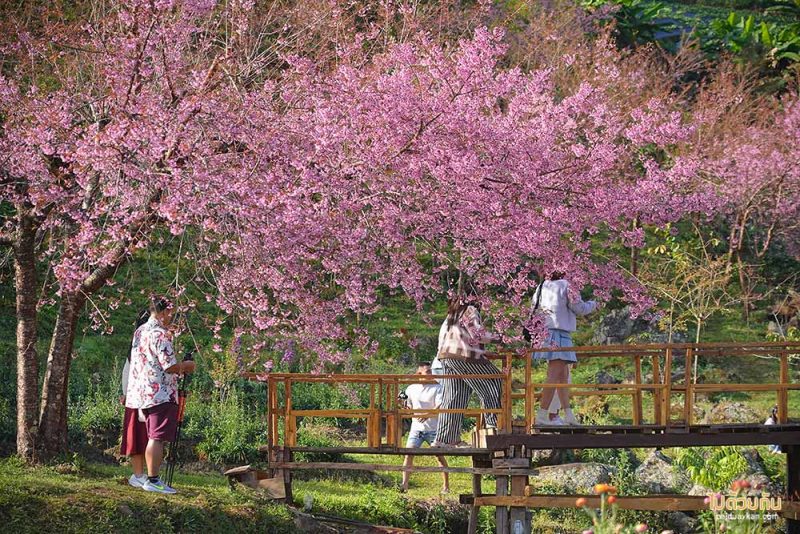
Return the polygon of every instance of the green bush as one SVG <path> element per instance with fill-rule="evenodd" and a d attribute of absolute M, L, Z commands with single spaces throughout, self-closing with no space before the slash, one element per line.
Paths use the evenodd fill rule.
<path fill-rule="evenodd" d="M 207 421 L 203 411 L 196 412 L 207 423 L 203 429 L 193 428 L 194 432 L 199 432 L 203 439 L 196 447 L 202 458 L 219 465 L 248 463 L 258 460 L 258 447 L 266 442 L 266 424 L 258 414 L 248 408 L 236 389 L 231 389 L 225 398 L 214 398 L 210 403 Z"/>
<path fill-rule="evenodd" d="M 613 17 L 615 24 L 615 34 L 619 46 L 628 47 L 656 40 L 656 35 L 665 28 L 665 23 L 659 19 L 659 14 L 664 6 L 661 2 L 637 0 L 584 0 L 580 3 L 591 12 L 602 6 L 610 6 L 614 8 Z"/>
<path fill-rule="evenodd" d="M 682 448 L 677 451 L 677 465 L 685 470 L 693 482 L 721 492 L 728 488 L 733 480 L 744 472 L 747 467 L 747 462 L 737 447 L 727 446 L 723 447 L 703 448 Z"/>
<path fill-rule="evenodd" d="M 15 420 L 14 407 L 9 399 L 4 397 L 0 397 L 0 444 L 13 442 L 15 435 Z"/>
<path fill-rule="evenodd" d="M 342 441 L 336 438 L 333 432 L 337 430 L 334 428 L 311 424 L 303 422 L 298 430 L 297 445 L 305 447 L 335 447 L 343 445 Z M 294 458 L 299 461 L 318 462 L 342 462 L 344 459 L 344 455 L 340 453 L 297 453 Z"/>
<path fill-rule="evenodd" d="M 114 446 L 118 441 L 121 435 L 124 409 L 119 400 L 119 395 L 116 390 L 111 391 L 107 389 L 96 389 L 68 405 L 68 424 L 70 437 L 73 442 L 84 443 L 104 449 Z"/>
<path fill-rule="evenodd" d="M 757 22 L 753 15 L 744 16 L 732 11 L 727 17 L 713 20 L 706 26 L 699 30 L 699 36 L 704 50 L 713 54 L 723 51 L 731 52 L 742 61 L 762 62 L 769 68 L 780 71 L 800 61 L 800 25 L 796 24 L 781 25 L 764 22 Z"/>

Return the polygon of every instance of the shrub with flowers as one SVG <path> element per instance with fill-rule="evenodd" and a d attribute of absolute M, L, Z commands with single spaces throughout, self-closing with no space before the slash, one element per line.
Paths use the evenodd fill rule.
<path fill-rule="evenodd" d="M 728 534 L 762 534 L 775 531 L 769 525 L 770 521 L 767 515 L 770 511 L 760 508 L 753 511 L 731 511 L 727 510 L 704 515 L 701 519 L 704 533 L 709 534 L 723 533 Z M 759 490 L 758 486 L 753 487 L 749 481 L 742 479 L 734 481 L 731 485 L 732 498 L 748 496 L 748 490 L 752 489 Z M 721 501 L 723 496 L 718 493 L 708 497 L 703 501 L 710 506 L 713 500 Z"/>
<path fill-rule="evenodd" d="M 576 500 L 576 506 L 585 510 L 592 520 L 592 528 L 584 530 L 582 534 L 640 534 L 648 532 L 648 525 L 641 523 L 634 525 L 625 525 L 619 521 L 617 517 L 618 508 L 616 495 L 617 490 L 614 486 L 607 484 L 598 484 L 594 486 L 594 493 L 600 496 L 600 506 L 599 510 L 590 508 L 588 505 L 588 499 L 581 497 Z"/>

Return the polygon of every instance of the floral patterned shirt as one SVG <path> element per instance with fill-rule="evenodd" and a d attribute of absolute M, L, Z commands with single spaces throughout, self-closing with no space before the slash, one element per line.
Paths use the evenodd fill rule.
<path fill-rule="evenodd" d="M 135 409 L 148 408 L 169 402 L 177 403 L 177 375 L 164 371 L 177 363 L 172 343 L 168 332 L 155 317 L 151 316 L 147 323 L 141 326 L 134 335 L 140 342 L 132 347 L 126 401 L 126 407 Z"/>

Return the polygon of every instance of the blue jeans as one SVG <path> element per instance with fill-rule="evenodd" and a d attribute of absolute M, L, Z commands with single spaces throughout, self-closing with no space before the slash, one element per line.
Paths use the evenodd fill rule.
<path fill-rule="evenodd" d="M 436 431 L 426 431 L 412 430 L 409 435 L 406 446 L 406 448 L 420 448 L 425 441 L 430 445 L 434 442 L 436 435 Z"/>

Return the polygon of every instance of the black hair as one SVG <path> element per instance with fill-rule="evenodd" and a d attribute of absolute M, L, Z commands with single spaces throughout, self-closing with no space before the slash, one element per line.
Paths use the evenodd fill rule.
<path fill-rule="evenodd" d="M 150 310 L 146 308 L 140 311 L 135 322 L 135 328 L 137 329 L 148 321 L 150 316 Z"/>
<path fill-rule="evenodd" d="M 432 363 L 427 361 L 423 361 L 418 363 L 417 367 L 431 367 L 432 365 Z"/>
<path fill-rule="evenodd" d="M 457 295 L 449 298 L 447 312 L 447 324 L 449 330 L 459 320 L 469 306 Z"/>
<path fill-rule="evenodd" d="M 172 307 L 172 302 L 165 297 L 155 295 L 151 297 L 150 312 L 153 313 L 159 313 L 164 311 L 167 309 Z"/>

